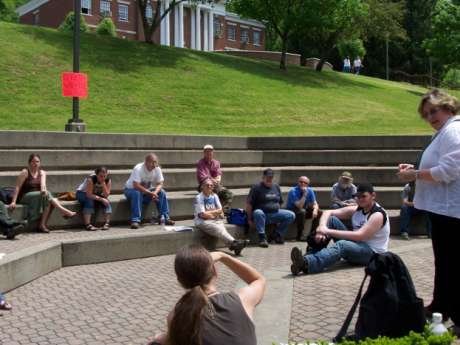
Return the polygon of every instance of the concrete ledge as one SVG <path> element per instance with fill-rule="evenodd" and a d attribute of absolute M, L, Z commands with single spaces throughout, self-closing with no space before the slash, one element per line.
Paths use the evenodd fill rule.
<path fill-rule="evenodd" d="M 60 269 L 62 266 L 61 253 L 61 243 L 57 242 L 47 242 L 9 254 L 5 258 L 0 261 L 0 291 L 5 292 L 16 288 L 42 276 L 56 270 Z"/>

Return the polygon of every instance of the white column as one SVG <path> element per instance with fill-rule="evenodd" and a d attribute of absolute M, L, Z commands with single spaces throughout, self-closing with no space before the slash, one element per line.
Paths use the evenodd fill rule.
<path fill-rule="evenodd" d="M 209 20 L 209 13 L 208 11 L 204 11 L 203 14 L 203 30 L 204 28 L 203 37 L 203 49 L 204 51 L 208 51 L 209 49 L 209 44 L 208 46 L 209 41 L 208 30 L 209 24 L 208 26 Z"/>
<path fill-rule="evenodd" d="M 174 8 L 174 46 L 177 47 L 179 46 L 179 10 L 177 4 Z"/>
<path fill-rule="evenodd" d="M 165 33 L 165 45 L 170 46 L 170 12 L 168 12 L 168 14 L 164 17 Z M 170 0 L 164 0 L 165 11 L 169 8 Z"/>
<path fill-rule="evenodd" d="M 212 10 L 210 10 L 209 13 L 209 27 L 208 31 L 209 35 L 209 40 L 208 44 L 209 48 L 209 51 L 214 51 L 214 14 Z"/>
<path fill-rule="evenodd" d="M 160 24 L 160 41 L 161 45 L 165 45 L 166 44 L 165 41 L 165 22 L 163 19 Z M 162 1 L 160 7 L 160 18 L 163 14 L 165 9 L 165 6 L 164 1 Z"/>
<path fill-rule="evenodd" d="M 196 49 L 196 18 L 195 13 L 193 7 L 190 7 L 190 11 L 191 27 L 191 44 L 190 48 L 192 49 Z"/>
<path fill-rule="evenodd" d="M 201 11 L 200 6 L 196 6 L 196 44 L 195 49 L 197 50 L 201 50 Z"/>
<path fill-rule="evenodd" d="M 183 48 L 184 48 L 185 41 L 184 36 L 184 7 L 182 1 L 179 5 L 179 16 L 178 14 L 179 20 L 179 36 L 178 34 L 179 39 L 179 43 L 178 47 Z"/>

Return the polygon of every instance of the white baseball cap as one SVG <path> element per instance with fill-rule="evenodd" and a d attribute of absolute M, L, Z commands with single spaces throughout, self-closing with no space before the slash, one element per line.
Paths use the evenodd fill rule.
<path fill-rule="evenodd" d="M 203 148 L 203 150 L 214 150 L 213 146 L 209 144 L 206 144 Z"/>

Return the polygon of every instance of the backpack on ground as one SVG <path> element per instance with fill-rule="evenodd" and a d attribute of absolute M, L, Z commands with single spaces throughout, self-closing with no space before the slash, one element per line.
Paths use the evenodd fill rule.
<path fill-rule="evenodd" d="M 417 297 L 414 285 L 408 270 L 400 257 L 394 253 L 388 252 L 381 254 L 374 254 L 365 270 L 365 275 L 354 303 L 349 312 L 339 332 L 333 341 L 338 342 L 344 338 L 355 340 L 385 336 L 392 338 L 405 336 L 411 331 L 422 332 L 426 323 L 423 300 Z M 357 307 L 360 302 L 358 318 L 355 327 L 355 333 L 351 336 L 345 336 Z M 368 276 L 371 277 L 367 290 L 361 299 L 363 286 Z"/>
<path fill-rule="evenodd" d="M 1 188 L 0 189 L 0 201 L 7 205 L 11 203 L 15 192 L 15 187 L 3 187 Z"/>

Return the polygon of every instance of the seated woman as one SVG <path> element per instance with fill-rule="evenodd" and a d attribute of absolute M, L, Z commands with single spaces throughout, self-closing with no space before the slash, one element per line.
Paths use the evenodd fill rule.
<path fill-rule="evenodd" d="M 27 217 L 29 224 L 39 221 L 38 232 L 50 233 L 47 227 L 47 222 L 53 208 L 56 207 L 61 213 L 64 218 L 71 218 L 77 213 L 67 209 L 61 205 L 57 199 L 53 197 L 46 187 L 46 175 L 45 171 L 41 169 L 41 163 L 39 154 L 30 154 L 28 161 L 28 168 L 23 169 L 18 176 L 12 201 L 8 208 L 14 209 L 17 203 L 27 205 Z"/>
<path fill-rule="evenodd" d="M 195 225 L 197 228 L 210 235 L 221 239 L 228 245 L 230 250 L 234 251 L 235 255 L 239 255 L 246 246 L 249 241 L 243 240 L 236 240 L 227 231 L 223 222 L 224 214 L 218 195 L 213 192 L 214 184 L 211 179 L 207 179 L 202 182 L 200 188 L 202 192 L 195 197 Z"/>
<path fill-rule="evenodd" d="M 105 167 L 99 167 L 95 170 L 95 174 L 89 175 L 77 189 L 76 196 L 83 208 L 83 217 L 86 230 L 91 231 L 97 230 L 97 228 L 91 224 L 91 216 L 94 214 L 95 202 L 102 204 L 104 211 L 104 224 L 101 229 L 104 230 L 108 230 L 110 226 L 110 216 L 112 212 L 110 201 L 108 200 L 111 190 L 111 180 Z"/>
<path fill-rule="evenodd" d="M 175 262 L 175 271 L 179 282 L 187 291 L 180 299 L 168 316 L 168 330 L 166 334 L 158 334 L 150 344 L 171 345 L 217 345 L 221 344 L 244 345 L 256 345 L 257 341 L 253 319 L 255 308 L 261 301 L 265 293 L 266 279 L 252 267 L 227 254 L 220 252 L 208 253 L 205 248 L 199 245 L 189 245 L 180 249 L 176 255 Z M 217 271 L 215 266 L 218 262 L 222 263 L 248 284 L 237 291 L 221 293 L 216 289 Z"/>

